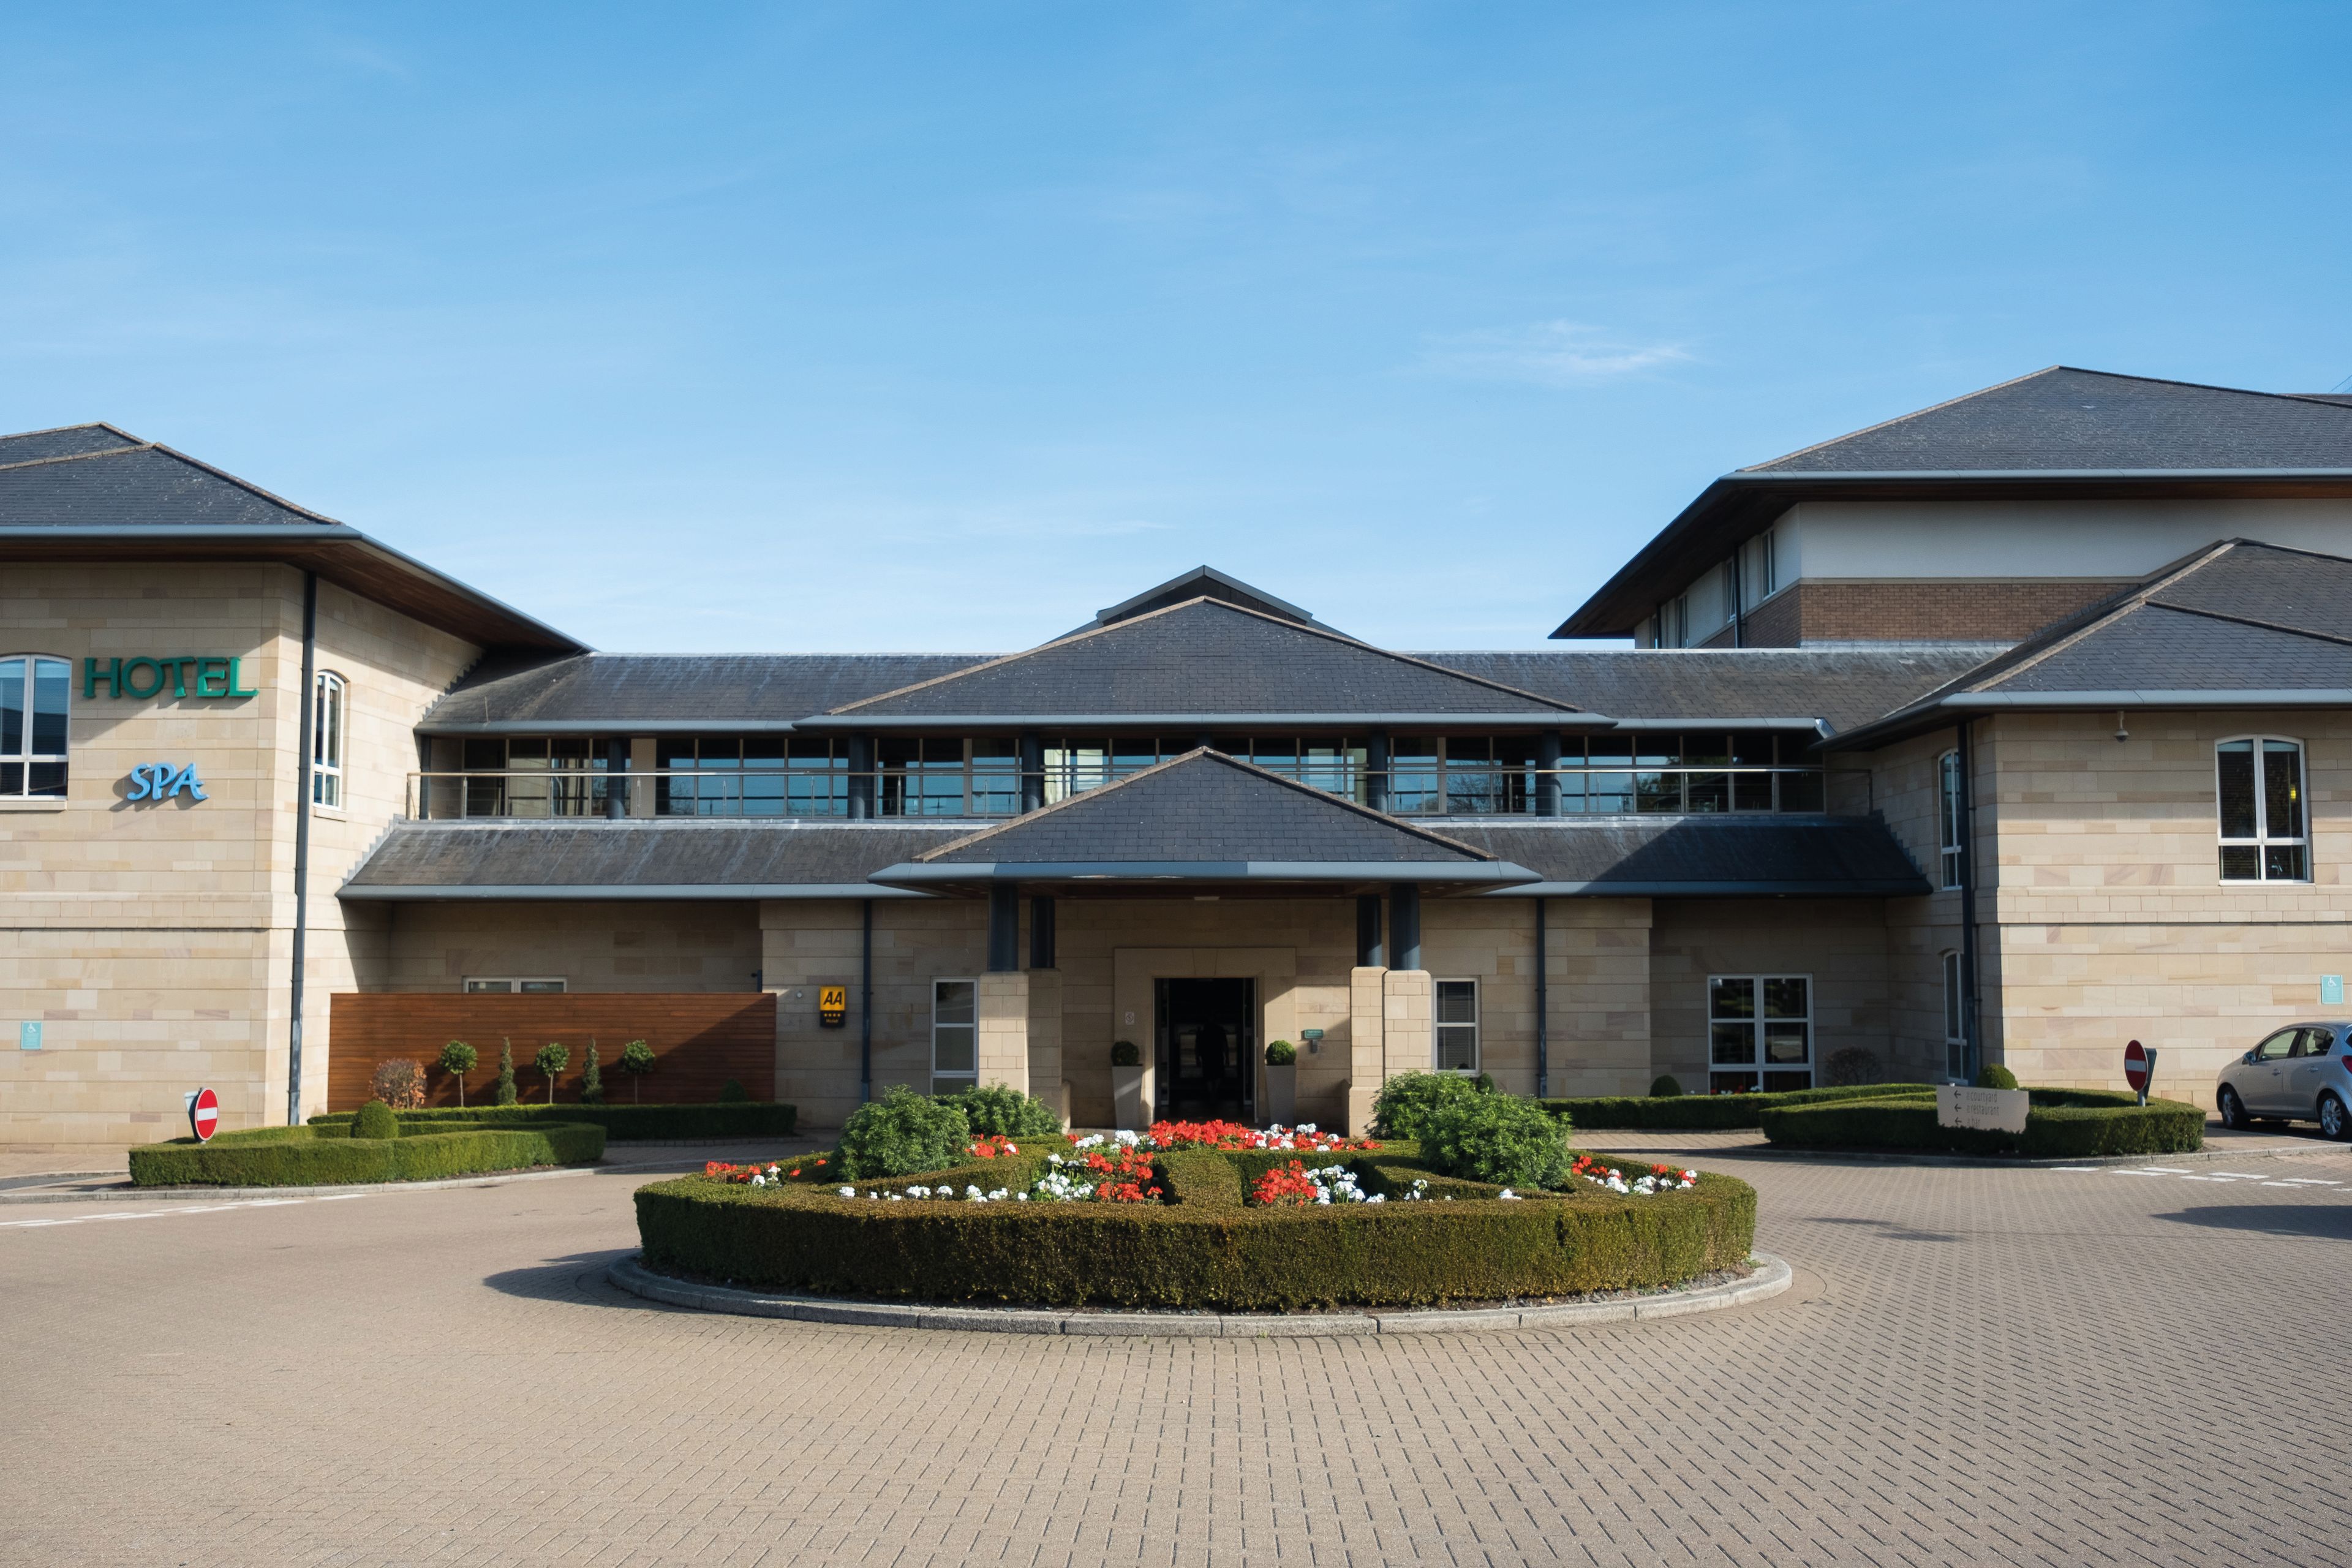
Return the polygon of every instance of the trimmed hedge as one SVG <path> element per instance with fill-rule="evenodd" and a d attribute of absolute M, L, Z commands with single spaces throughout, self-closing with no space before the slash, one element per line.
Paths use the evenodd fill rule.
<path fill-rule="evenodd" d="M 1171 1150 L 1154 1161 L 1169 1202 L 1143 1205 L 845 1201 L 811 1178 L 758 1189 L 695 1176 L 646 1185 L 635 1194 L 645 1262 L 654 1268 L 756 1286 L 874 1298 L 1267 1310 L 1343 1304 L 1404 1305 L 1569 1295 L 1604 1289 L 1668 1286 L 1745 1261 L 1752 1243 L 1757 1195 L 1745 1183 L 1709 1173 L 1692 1190 L 1634 1199 L 1591 1188 L 1504 1203 L 1486 1189 L 1418 1172 L 1411 1144 L 1349 1155 Z M 1353 1163 L 1367 1186 L 1397 1194 L 1417 1174 L 1458 1194 L 1454 1201 L 1265 1208 L 1245 1206 L 1246 1174 L 1275 1154 L 1313 1164 Z M 890 1185 L 1002 1186 L 1013 1163 L 1000 1159 L 891 1180 Z"/>
<path fill-rule="evenodd" d="M 743 1104 L 612 1105 L 542 1104 L 422 1109 L 400 1113 L 404 1130 L 423 1123 L 469 1126 L 540 1126 L 551 1124 L 591 1125 L 602 1128 L 611 1142 L 687 1142 L 709 1140 L 787 1138 L 795 1134 L 798 1109 L 790 1103 L 747 1103 Z M 355 1113 L 347 1111 L 310 1117 L 313 1126 L 349 1124 Z"/>
<path fill-rule="evenodd" d="M 1932 1084 L 1883 1084 L 1864 1086 L 1820 1087 L 1810 1089 L 1729 1095 L 1632 1096 L 1542 1100 L 1539 1103 L 1554 1115 L 1568 1118 L 1576 1131 L 1604 1130 L 1707 1131 L 1759 1127 L 1765 1112 L 1778 1108 L 1838 1100 L 1908 1098 L 1934 1093 Z"/>
<path fill-rule="evenodd" d="M 2186 1152 L 2202 1147 L 2205 1111 L 2184 1102 L 2153 1099 L 2142 1108 L 2132 1095 L 2104 1091 L 2032 1089 L 2024 1133 L 1939 1127 L 1934 1102 L 1915 1098 L 1853 1101 L 1778 1109 L 1766 1112 L 1762 1127 L 1769 1142 L 1794 1147 L 1912 1150 L 2048 1158 Z"/>
<path fill-rule="evenodd" d="M 404 1124 L 395 1138 L 354 1139 L 347 1121 L 341 1125 L 262 1129 L 217 1136 L 206 1145 L 189 1138 L 135 1147 L 128 1154 L 131 1179 L 139 1186 L 179 1185 L 275 1186 L 415 1181 L 538 1166 L 594 1164 L 603 1154 L 606 1140 L 602 1127 L 551 1123 L 528 1128 L 500 1127 L 459 1130 Z"/>

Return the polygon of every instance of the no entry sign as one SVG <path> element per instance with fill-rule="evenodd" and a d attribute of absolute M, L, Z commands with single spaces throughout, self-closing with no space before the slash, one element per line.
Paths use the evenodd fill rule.
<path fill-rule="evenodd" d="M 201 1142 L 208 1142 L 216 1129 L 219 1115 L 217 1099 L 214 1091 L 208 1088 L 200 1088 L 190 1101 L 189 1117 L 193 1133 Z"/>
<path fill-rule="evenodd" d="M 2154 1054 L 2147 1050 L 2138 1040 L 2128 1041 L 2125 1053 L 2125 1074 L 2129 1088 L 2137 1094 L 2145 1096 L 2152 1076 Z"/>

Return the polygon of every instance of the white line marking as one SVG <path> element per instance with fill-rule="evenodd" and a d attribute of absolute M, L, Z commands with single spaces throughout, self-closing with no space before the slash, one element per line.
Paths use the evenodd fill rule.
<path fill-rule="evenodd" d="M 2283 1181 L 2265 1181 L 2260 1184 L 2268 1186 L 2287 1188 L 2294 1191 L 2294 1184 Z"/>
<path fill-rule="evenodd" d="M 2103 1167 L 2052 1167 L 2053 1171 L 2077 1173 L 2086 1173 L 2098 1171 Z"/>
<path fill-rule="evenodd" d="M 320 1196 L 317 1201 L 346 1201 L 366 1197 L 372 1195 L 367 1194 L 344 1194 Z"/>
<path fill-rule="evenodd" d="M 2184 1174 L 2183 1179 L 2199 1182 L 2214 1182 L 2228 1184 L 2229 1178 L 2188 1174 Z"/>
<path fill-rule="evenodd" d="M 2255 1179 L 2257 1173 L 2236 1173 L 2216 1172 L 2210 1173 L 2217 1176 L 2230 1177 L 2241 1179 Z"/>
<path fill-rule="evenodd" d="M 2117 1169 L 2113 1173 L 2149 1176 L 2167 1175 L 2176 1173 L 2168 1171 L 2154 1170 Z"/>
<path fill-rule="evenodd" d="M 2288 1184 L 2301 1185 L 2319 1185 L 2331 1186 L 2340 1184 L 2335 1182 L 2313 1178 L 2284 1178 Z"/>

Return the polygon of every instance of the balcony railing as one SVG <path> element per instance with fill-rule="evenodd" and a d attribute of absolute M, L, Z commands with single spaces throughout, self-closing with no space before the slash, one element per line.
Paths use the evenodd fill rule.
<path fill-rule="evenodd" d="M 782 818 L 1006 818 L 1021 813 L 1024 779 L 1017 768 L 964 764 L 853 773 L 842 769 L 659 769 L 613 773 L 585 769 L 424 772 L 408 774 L 407 813 L 414 819 Z M 1306 784 L 1404 817 L 1578 816 L 1604 815 L 1820 813 L 1829 808 L 1823 768 L 1720 765 L 1663 768 L 1412 765 L 1376 771 L 1343 763 L 1306 762 L 1285 773 Z M 1033 797 L 1049 805 L 1139 770 L 1094 766 L 1028 774 Z"/>

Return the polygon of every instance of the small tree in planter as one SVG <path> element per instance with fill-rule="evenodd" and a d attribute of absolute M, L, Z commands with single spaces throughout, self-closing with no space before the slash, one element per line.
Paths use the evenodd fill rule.
<path fill-rule="evenodd" d="M 547 1103 L 551 1105 L 556 1078 L 570 1065 L 570 1051 L 561 1043 L 550 1042 L 536 1052 L 533 1064 L 545 1076 L 547 1082 Z"/>
<path fill-rule="evenodd" d="M 641 1103 L 641 1079 L 655 1070 L 656 1063 L 656 1054 L 645 1039 L 627 1042 L 622 1048 L 616 1065 L 631 1080 L 634 1103 Z"/>
<path fill-rule="evenodd" d="M 453 1040 L 445 1045 L 438 1058 L 438 1064 L 444 1071 L 451 1075 L 456 1083 L 460 1109 L 466 1105 L 465 1075 L 475 1068 L 478 1060 L 478 1052 L 467 1042 Z"/>
<path fill-rule="evenodd" d="M 494 1089 L 494 1103 L 501 1107 L 513 1105 L 519 1102 L 510 1038 L 502 1038 L 499 1071 Z"/>
<path fill-rule="evenodd" d="M 1290 1126 L 1296 1120 L 1297 1055 L 1295 1047 L 1286 1040 L 1276 1039 L 1267 1045 L 1265 1053 L 1268 1122 L 1275 1125 Z"/>
<path fill-rule="evenodd" d="M 1144 1071 L 1138 1047 L 1131 1041 L 1121 1040 L 1114 1043 L 1111 1055 L 1115 1119 L 1119 1129 L 1140 1131 L 1150 1125 L 1144 1094 Z"/>
<path fill-rule="evenodd" d="M 602 1106 L 605 1101 L 601 1078 L 598 1047 L 593 1037 L 587 1050 L 582 1093 L 582 1104 Z"/>

